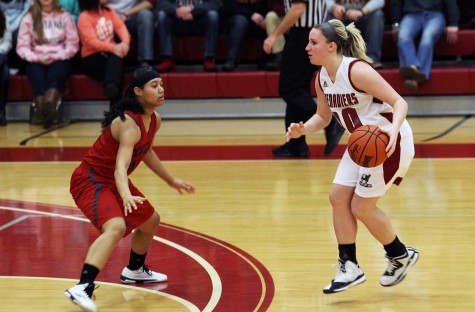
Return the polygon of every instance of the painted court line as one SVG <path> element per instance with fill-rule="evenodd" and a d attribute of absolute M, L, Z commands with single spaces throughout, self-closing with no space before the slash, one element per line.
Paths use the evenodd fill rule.
<path fill-rule="evenodd" d="M 222 283 L 219 275 L 212 265 L 203 258 L 194 252 L 180 245 L 174 243 L 168 240 L 155 236 L 154 235 L 154 240 L 159 241 L 188 255 L 202 266 L 209 275 L 212 282 L 212 294 L 210 299 L 203 311 L 212 311 L 217 305 L 219 301 L 222 294 Z M 71 216 L 48 212 L 25 209 L 0 206 L 0 209 L 14 211 L 28 212 L 29 213 L 63 218 L 70 219 L 78 221 L 86 222 L 90 222 L 87 218 L 75 217 Z M 10 223 L 9 221 L 10 226 L 21 221 L 19 217 Z M 191 310 L 192 312 L 194 308 L 186 306 Z M 23 220 L 29 216 L 22 216 L 25 217 Z M 17 222 L 10 224 L 15 221 Z"/>
<path fill-rule="evenodd" d="M 1 231 L 20 222 L 25 220 L 29 218 L 29 217 L 27 214 L 16 219 L 1 226 L 0 227 L 0 231 Z"/>
<path fill-rule="evenodd" d="M 138 292 L 152 293 L 169 299 L 177 302 L 184 306 L 191 312 L 199 312 L 200 310 L 192 303 L 182 298 L 166 293 L 155 290 L 144 288 L 132 286 L 113 283 L 97 281 L 94 283 L 101 285 L 107 285 L 120 288 L 131 289 Z M 43 280 L 48 280 L 65 281 L 78 282 L 75 280 L 64 278 L 37 277 L 20 276 L 0 276 L 0 280 L 3 279 L 20 279 Z"/>
<path fill-rule="evenodd" d="M 217 306 L 222 294 L 222 283 L 218 273 L 212 266 L 212 265 L 199 255 L 188 249 L 171 241 L 155 236 L 154 235 L 154 240 L 161 242 L 174 248 L 186 254 L 199 263 L 208 273 L 211 279 L 212 285 L 212 292 L 211 297 L 202 312 L 212 312 L 216 306 Z"/>
<path fill-rule="evenodd" d="M 246 257 L 240 253 L 226 245 L 219 242 L 213 239 L 211 239 L 203 235 L 182 229 L 171 226 L 166 225 L 162 225 L 162 226 L 182 231 L 182 232 L 199 237 L 212 243 L 220 246 L 226 249 L 240 257 L 244 261 L 255 271 L 258 276 L 261 283 L 262 290 L 262 294 L 256 307 L 253 311 L 257 311 L 261 306 L 265 298 L 266 291 L 266 287 L 265 280 L 263 276 L 261 271 L 257 268 L 255 264 Z M 213 311 L 213 309 L 209 310 L 207 309 L 210 305 L 210 303 L 202 312 L 209 311 Z M 210 302 L 216 301 L 211 297 Z M 215 289 L 214 285 L 215 281 L 211 281 L 213 282 L 213 289 Z M 219 297 L 216 298 L 219 299 Z M 217 300 L 216 303 L 217 306 Z M 218 277 L 219 279 L 219 274 Z M 214 291 L 213 294 L 214 296 Z"/>

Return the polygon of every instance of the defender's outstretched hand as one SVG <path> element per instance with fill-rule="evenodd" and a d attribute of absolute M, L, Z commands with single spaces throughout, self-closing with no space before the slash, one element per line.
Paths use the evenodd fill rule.
<path fill-rule="evenodd" d="M 195 187 L 192 185 L 184 181 L 175 178 L 170 184 L 169 182 L 169 186 L 176 189 L 180 194 L 183 194 L 183 190 L 187 192 L 188 193 L 195 193 Z"/>

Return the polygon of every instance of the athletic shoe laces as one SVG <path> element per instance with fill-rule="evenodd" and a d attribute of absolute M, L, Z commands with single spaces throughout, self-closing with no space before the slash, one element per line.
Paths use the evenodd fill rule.
<path fill-rule="evenodd" d="M 399 261 L 398 261 L 394 259 L 388 258 L 388 265 L 386 269 L 385 275 L 393 276 L 396 270 L 403 266 L 402 265 Z"/>
<path fill-rule="evenodd" d="M 142 271 L 149 275 L 149 276 L 153 276 L 153 271 L 152 271 L 144 264 L 142 267 Z"/>
<path fill-rule="evenodd" d="M 93 291 L 94 293 L 95 289 L 99 288 L 100 285 L 97 285 L 93 283 L 89 283 L 88 286 L 86 286 L 84 290 L 88 296 L 90 298 L 94 300 L 95 299 L 94 296 Z"/>
<path fill-rule="evenodd" d="M 338 260 L 338 266 L 337 273 L 334 279 L 334 281 L 341 281 L 345 279 L 345 278 L 346 272 L 347 274 L 345 262 L 341 261 L 343 260 Z"/>

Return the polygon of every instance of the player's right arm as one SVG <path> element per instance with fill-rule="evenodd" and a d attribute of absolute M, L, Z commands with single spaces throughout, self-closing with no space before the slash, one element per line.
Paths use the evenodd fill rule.
<path fill-rule="evenodd" d="M 382 101 L 387 103 L 393 107 L 392 127 L 388 131 L 384 131 L 390 138 L 386 151 L 388 152 L 388 158 L 395 150 L 400 129 L 407 115 L 408 109 L 408 104 L 394 89 L 377 71 L 373 69 L 371 65 L 365 62 L 356 62 L 351 69 L 351 79 L 356 88 L 365 92 Z"/>
<path fill-rule="evenodd" d="M 119 147 L 116 159 L 116 164 L 114 174 L 116 185 L 123 202 L 123 206 L 125 215 L 132 212 L 132 208 L 136 211 L 137 207 L 136 203 L 141 203 L 147 199 L 137 196 L 132 196 L 128 184 L 128 176 L 127 172 L 132 158 L 134 145 L 140 140 L 141 132 L 139 127 L 132 118 L 126 115 L 126 119 L 123 121 L 118 117 L 111 123 L 111 131 L 113 136 L 119 143 Z"/>
<path fill-rule="evenodd" d="M 325 128 L 331 121 L 332 117 L 332 113 L 329 107 L 327 102 L 323 91 L 320 86 L 319 81 L 319 75 L 317 75 L 317 79 L 315 79 L 315 87 L 317 95 L 317 110 L 315 114 L 307 121 L 305 123 L 302 121 L 299 123 L 292 123 L 288 128 L 286 136 L 287 142 L 292 138 L 297 138 L 301 136 L 317 132 Z"/>

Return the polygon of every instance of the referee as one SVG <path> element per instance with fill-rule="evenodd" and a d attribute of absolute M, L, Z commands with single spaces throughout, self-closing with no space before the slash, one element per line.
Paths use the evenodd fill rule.
<path fill-rule="evenodd" d="M 263 43 L 263 50 L 270 55 L 272 47 L 279 36 L 286 34 L 286 42 L 283 52 L 279 83 L 279 94 L 286 103 L 285 124 L 285 133 L 290 124 L 294 122 L 306 121 L 316 113 L 316 104 L 312 97 L 310 90 L 313 77 L 318 67 L 311 64 L 305 49 L 308 43 L 308 35 L 313 26 L 325 22 L 327 12 L 325 0 L 284 0 L 286 14 L 281 24 Z M 293 139 L 283 145 L 272 150 L 275 157 L 307 157 L 310 152 L 304 135 L 297 139 Z M 344 131 L 334 117 L 325 130 L 325 134 L 327 142 L 325 148 L 325 155 L 330 155 L 337 145 Z"/>

